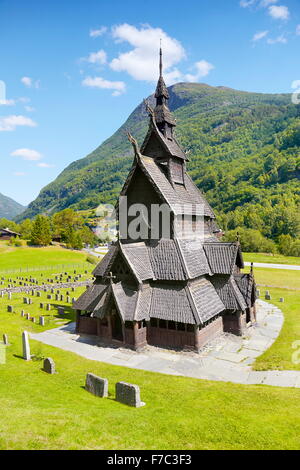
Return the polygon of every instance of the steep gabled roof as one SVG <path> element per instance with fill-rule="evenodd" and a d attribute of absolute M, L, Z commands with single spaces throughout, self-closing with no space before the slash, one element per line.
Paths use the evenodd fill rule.
<path fill-rule="evenodd" d="M 118 310 L 124 321 L 133 321 L 134 319 L 138 296 L 138 291 L 129 286 L 123 282 L 119 282 L 111 285 L 113 297 L 114 297 Z"/>
<path fill-rule="evenodd" d="M 211 281 L 223 303 L 226 309 L 231 310 L 241 310 L 243 311 L 248 307 L 243 296 L 237 285 L 235 280 L 233 276 L 220 275 L 216 275 L 211 278 Z"/>
<path fill-rule="evenodd" d="M 156 242 L 151 242 L 148 249 L 149 255 L 150 260 L 155 279 L 160 280 L 183 280 L 187 279 L 183 264 L 178 251 L 175 241 L 170 239 L 162 239 Z"/>
<path fill-rule="evenodd" d="M 244 267 L 239 243 L 232 243 L 214 242 L 212 243 L 204 243 L 203 247 L 211 270 L 212 274 L 232 274 L 234 270 L 235 264 L 242 268 Z"/>
<path fill-rule="evenodd" d="M 149 141 L 152 136 L 157 139 L 158 142 L 161 146 L 163 151 L 164 151 L 171 156 L 179 158 L 183 160 L 188 160 L 186 155 L 181 148 L 175 137 L 169 138 L 165 137 L 161 131 L 158 128 L 156 123 L 153 114 L 153 116 L 150 116 L 150 121 L 149 128 L 141 147 L 141 153 L 143 154 Z M 167 111 L 167 107 L 164 111 L 166 114 Z M 162 107 L 161 112 L 163 111 Z"/>
<path fill-rule="evenodd" d="M 210 281 L 204 277 L 194 280 L 189 282 L 188 287 L 192 300 L 195 309 L 199 318 L 198 324 L 204 323 L 213 318 L 225 309 L 225 307 L 215 289 Z"/>
<path fill-rule="evenodd" d="M 202 246 L 199 240 L 178 239 L 176 242 L 180 251 L 186 271 L 187 277 L 189 279 L 193 279 L 197 277 L 201 276 L 205 274 L 211 274 L 210 268 L 204 251 Z"/>
<path fill-rule="evenodd" d="M 94 270 L 92 274 L 95 276 L 104 276 L 109 272 L 115 258 L 118 252 L 118 248 L 116 244 L 110 246 L 109 250 L 99 263 Z"/>
<path fill-rule="evenodd" d="M 255 290 L 255 283 L 254 278 L 252 274 L 235 274 L 234 277 L 236 283 L 239 288 L 248 307 L 251 307 L 253 302 L 253 297 L 255 301 L 255 297 L 256 299 Z"/>
<path fill-rule="evenodd" d="M 103 293 L 107 290 L 108 286 L 107 284 L 102 283 L 98 283 L 91 286 L 80 296 L 78 300 L 74 302 L 73 307 L 75 310 L 93 311 L 95 307 L 99 301 Z"/>
<path fill-rule="evenodd" d="M 155 286 L 152 286 L 152 298 L 150 310 L 150 317 L 166 320 L 190 324 L 197 324 L 198 320 L 195 316 L 185 287 L 172 285 L 156 284 Z"/>
<path fill-rule="evenodd" d="M 151 264 L 149 256 L 148 249 L 145 243 L 139 242 L 140 243 L 126 244 L 120 244 L 121 250 L 127 261 L 130 266 L 138 279 L 143 281 L 144 280 L 151 279 L 155 278 Z"/>

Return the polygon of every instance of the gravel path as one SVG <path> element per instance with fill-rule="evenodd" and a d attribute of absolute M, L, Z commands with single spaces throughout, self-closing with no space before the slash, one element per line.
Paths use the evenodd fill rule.
<path fill-rule="evenodd" d="M 126 367 L 173 375 L 178 375 L 196 378 L 245 384 L 261 384 L 284 387 L 300 387 L 300 371 L 253 371 L 251 365 L 257 357 L 270 347 L 277 337 L 283 324 L 283 315 L 280 309 L 259 299 L 258 304 L 257 325 L 249 328 L 243 338 L 225 334 L 213 341 L 199 354 L 188 352 L 176 352 L 149 346 L 142 352 L 137 352 L 122 348 L 116 348 L 104 346 L 99 343 L 99 337 L 75 334 L 75 323 L 37 334 L 30 334 L 31 338 L 62 349 L 73 352 L 88 359 Z"/>
<path fill-rule="evenodd" d="M 254 262 L 254 267 L 261 268 L 279 269 L 286 270 L 293 270 L 300 271 L 300 266 L 296 265 L 275 264 L 269 263 L 262 263 Z M 251 266 L 251 263 L 249 262 L 244 262 L 245 266 Z"/>

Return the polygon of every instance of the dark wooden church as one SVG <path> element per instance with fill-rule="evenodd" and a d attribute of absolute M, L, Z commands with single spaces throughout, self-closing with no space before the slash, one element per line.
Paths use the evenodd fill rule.
<path fill-rule="evenodd" d="M 169 210 L 170 236 L 166 237 L 162 232 L 153 238 L 151 216 L 140 239 L 133 239 L 129 233 L 119 233 L 119 237 L 94 271 L 95 283 L 72 305 L 76 312 L 76 329 L 78 333 L 97 335 L 102 342 L 139 349 L 148 344 L 165 347 L 194 349 L 198 351 L 210 340 L 223 332 L 242 335 L 245 328 L 255 322 L 255 309 L 256 291 L 253 273 L 243 275 L 240 271 L 244 265 L 239 241 L 227 243 L 221 241 L 222 232 L 217 226 L 212 208 L 186 172 L 187 157 L 176 140 L 174 133 L 176 123 L 167 105 L 169 96 L 162 74 L 162 63 L 160 50 L 160 74 L 155 94 L 156 106 L 154 110 L 147 105 L 150 118 L 149 129 L 141 148 L 130 135 L 135 154 L 132 167 L 120 195 L 126 196 L 128 209 L 137 204 L 142 204 L 151 212 L 151 207 L 164 204 Z M 120 222 L 121 213 L 120 208 L 118 212 Z"/>

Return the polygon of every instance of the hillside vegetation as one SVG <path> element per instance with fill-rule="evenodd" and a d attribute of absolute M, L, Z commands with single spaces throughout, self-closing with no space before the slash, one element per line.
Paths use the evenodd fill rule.
<path fill-rule="evenodd" d="M 25 207 L 18 203 L 12 199 L 0 193 L 0 218 L 6 218 L 11 219 L 19 214 L 24 211 Z"/>
<path fill-rule="evenodd" d="M 177 120 L 177 136 L 184 149 L 190 151 L 188 169 L 193 179 L 200 189 L 205 192 L 208 200 L 213 207 L 224 230 L 235 230 L 240 227 L 256 229 L 265 237 L 278 241 L 280 235 L 289 235 L 294 238 L 299 238 L 300 230 L 300 152 L 300 121 L 299 106 L 293 105 L 289 94 L 263 94 L 242 92 L 222 87 L 213 87 L 203 84 L 190 84 L 182 83 L 170 87 L 170 107 Z M 114 203 L 131 165 L 132 151 L 126 137 L 126 130 L 130 131 L 141 144 L 146 132 L 148 119 L 143 105 L 139 105 L 120 129 L 88 156 L 69 165 L 54 182 L 44 188 L 36 200 L 29 205 L 22 218 L 32 217 L 41 212 L 55 212 L 68 207 L 83 210 L 96 207 L 100 203 Z"/>

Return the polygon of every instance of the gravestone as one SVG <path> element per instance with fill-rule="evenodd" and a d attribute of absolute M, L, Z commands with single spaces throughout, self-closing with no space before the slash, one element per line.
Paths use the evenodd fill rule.
<path fill-rule="evenodd" d="M 107 397 L 108 395 L 108 380 L 104 378 L 99 377 L 94 374 L 90 373 L 89 372 L 86 376 L 86 380 L 85 389 L 96 396 L 101 397 Z"/>
<path fill-rule="evenodd" d="M 40 308 L 43 309 L 44 308 L 44 304 L 42 303 L 40 303 Z"/>
<path fill-rule="evenodd" d="M 41 294 L 38 290 L 36 294 L 37 297 L 41 297 Z"/>
<path fill-rule="evenodd" d="M 31 360 L 30 347 L 29 340 L 29 336 L 27 331 L 24 331 L 22 334 L 23 353 L 23 359 L 27 361 Z"/>
<path fill-rule="evenodd" d="M 10 313 L 14 312 L 13 311 L 13 306 L 9 305 L 7 307 L 7 311 Z"/>
<path fill-rule="evenodd" d="M 51 310 L 51 304 L 47 304 L 46 306 L 46 310 L 49 311 Z"/>
<path fill-rule="evenodd" d="M 271 296 L 268 292 L 268 295 L 266 292 L 265 296 L 265 300 L 271 300 Z"/>
<path fill-rule="evenodd" d="M 8 339 L 8 338 L 7 334 L 3 334 L 3 341 L 4 345 L 8 345 L 9 344 Z"/>
<path fill-rule="evenodd" d="M 58 306 L 58 314 L 60 315 L 64 315 L 64 307 L 60 306 Z"/>
<path fill-rule="evenodd" d="M 284 303 L 284 298 L 280 298 L 280 302 L 283 303 Z"/>
<path fill-rule="evenodd" d="M 23 309 L 21 312 L 21 317 L 24 317 L 25 316 L 25 312 Z"/>
<path fill-rule="evenodd" d="M 261 297 L 260 296 L 260 290 L 258 289 L 257 288 L 256 293 L 257 298 Z"/>
<path fill-rule="evenodd" d="M 146 404 L 143 402 L 141 402 L 140 397 L 140 390 L 139 386 L 132 384 L 131 384 L 124 382 L 120 382 L 116 383 L 116 400 L 120 402 L 129 406 L 138 407 L 144 406 Z"/>
<path fill-rule="evenodd" d="M 12 294 L 10 293 L 8 293 L 8 299 L 11 300 L 12 298 Z"/>
<path fill-rule="evenodd" d="M 40 326 L 45 326 L 45 318 L 42 316 L 39 317 L 39 322 Z"/>
<path fill-rule="evenodd" d="M 52 295 L 50 294 L 49 294 L 46 296 L 48 297 L 46 298 L 51 300 L 52 299 Z"/>
<path fill-rule="evenodd" d="M 46 373 L 51 374 L 55 374 L 56 372 L 55 367 L 55 363 L 52 358 L 46 358 L 44 361 L 43 365 L 43 369 Z"/>

